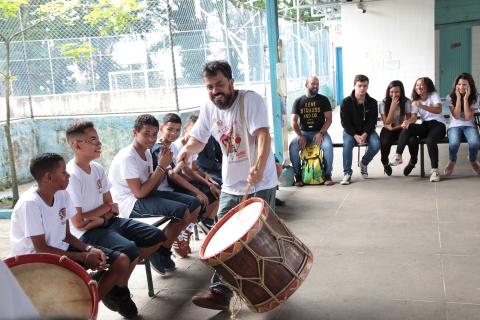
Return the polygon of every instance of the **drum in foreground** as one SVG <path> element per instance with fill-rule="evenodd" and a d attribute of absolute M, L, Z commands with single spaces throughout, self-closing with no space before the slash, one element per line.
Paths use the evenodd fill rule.
<path fill-rule="evenodd" d="M 64 256 L 43 253 L 41 254 L 33 254 L 21 255 L 3 260 L 11 270 L 17 281 L 39 312 L 42 318 L 56 317 L 78 319 L 96 319 L 98 308 L 98 292 L 96 282 L 92 280 L 89 274 L 78 264 Z"/>
<path fill-rule="evenodd" d="M 223 281 L 240 295 L 250 308 L 258 312 L 268 311 L 278 306 L 289 298 L 303 282 L 310 271 L 313 261 L 313 256 L 311 252 L 286 226 L 270 209 L 266 202 L 259 198 L 251 198 L 229 211 L 224 217 L 222 217 L 209 233 L 202 244 L 200 251 L 200 257 L 203 262 L 215 269 Z"/>

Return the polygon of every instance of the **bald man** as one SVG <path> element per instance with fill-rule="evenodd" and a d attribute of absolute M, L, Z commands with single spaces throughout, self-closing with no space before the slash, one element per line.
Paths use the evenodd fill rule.
<path fill-rule="evenodd" d="M 331 138 L 327 132 L 332 122 L 332 110 L 330 102 L 328 98 L 318 93 L 319 81 L 317 77 L 311 76 L 306 81 L 305 85 L 306 91 L 304 95 L 296 99 L 293 105 L 291 113 L 291 125 L 297 136 L 291 142 L 289 148 L 290 157 L 295 173 L 295 186 L 303 186 L 299 151 L 305 146 L 313 143 L 318 145 L 322 149 L 324 162 L 325 176 L 325 185 L 329 186 L 334 184 L 332 179 L 333 147 Z"/>

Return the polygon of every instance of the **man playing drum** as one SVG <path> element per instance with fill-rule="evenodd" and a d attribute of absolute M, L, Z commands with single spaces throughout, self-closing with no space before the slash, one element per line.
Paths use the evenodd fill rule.
<path fill-rule="evenodd" d="M 222 169 L 223 182 L 217 216 L 219 219 L 240 202 L 244 194 L 249 191 L 248 197 L 256 196 L 264 199 L 274 210 L 277 179 L 274 157 L 271 148 L 267 109 L 261 96 L 251 91 L 235 90 L 231 67 L 226 61 L 212 61 L 204 64 L 202 76 L 210 99 L 201 108 L 198 120 L 190 131 L 190 139 L 179 154 L 176 163 L 187 160 L 191 155 L 201 152 L 211 135 L 219 142 L 223 152 Z M 216 274 L 212 277 L 212 284 L 208 293 L 201 296 L 194 296 L 191 301 L 199 307 L 227 311 L 232 294 L 231 290 L 221 282 Z M 244 138 L 248 138 L 248 145 Z"/>

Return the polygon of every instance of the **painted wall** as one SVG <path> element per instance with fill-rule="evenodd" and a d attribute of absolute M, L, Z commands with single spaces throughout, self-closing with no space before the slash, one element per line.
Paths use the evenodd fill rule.
<path fill-rule="evenodd" d="M 36 154 L 44 152 L 53 152 L 61 154 L 67 161 L 72 158 L 72 151 L 66 142 L 65 133 L 66 126 L 71 122 L 77 119 L 89 120 L 93 122 L 103 143 L 102 150 L 102 157 L 97 160 L 100 163 L 107 169 L 116 153 L 122 148 L 130 143 L 133 139 L 132 130 L 137 114 L 129 115 L 107 116 L 71 117 L 64 117 L 29 120 L 16 121 L 12 123 L 12 130 L 17 176 L 20 183 L 25 183 L 33 180 L 29 172 L 29 164 L 32 157 Z M 10 172 L 8 164 L 8 159 L 7 148 L 5 139 L 0 139 L 0 190 L 10 186 Z M 191 113 L 181 113 L 182 119 L 184 122 Z M 38 133 L 38 142 L 33 139 L 35 129 Z M 152 113 L 161 121 L 163 114 Z M 0 127 L 0 132 L 4 132 L 3 123 Z"/>
<path fill-rule="evenodd" d="M 415 81 L 420 76 L 435 78 L 434 6 L 434 0 L 419 1 L 415 0 L 406 0 L 400 1 L 386 0 L 384 1 L 372 1 L 362 2 L 366 12 L 362 14 L 357 8 L 357 4 L 342 4 L 342 17 L 344 77 L 344 94 L 349 95 L 353 88 L 353 79 L 356 74 L 363 73 L 370 78 L 369 94 L 378 100 L 383 98 L 387 86 L 390 81 L 395 79 L 402 80 L 409 96 Z"/>

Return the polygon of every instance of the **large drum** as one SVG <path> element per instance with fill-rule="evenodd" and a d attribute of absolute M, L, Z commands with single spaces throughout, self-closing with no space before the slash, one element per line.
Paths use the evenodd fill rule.
<path fill-rule="evenodd" d="M 62 257 L 52 254 L 45 254 L 33 254 L 21 255 L 9 258 L 4 261 L 11 270 L 17 281 L 39 312 L 41 318 L 60 317 L 63 319 L 96 319 L 98 308 L 98 292 L 96 282 L 92 280 L 89 274 L 78 264 L 64 256 Z"/>
<path fill-rule="evenodd" d="M 202 244 L 200 251 L 200 258 L 206 264 L 214 268 L 220 276 L 222 280 L 240 295 L 250 308 L 258 312 L 269 311 L 288 299 L 304 281 L 310 271 L 313 261 L 313 256 L 311 252 L 286 226 L 270 209 L 266 202 L 259 198 L 250 198 L 227 213 L 214 227 L 209 233 Z"/>

